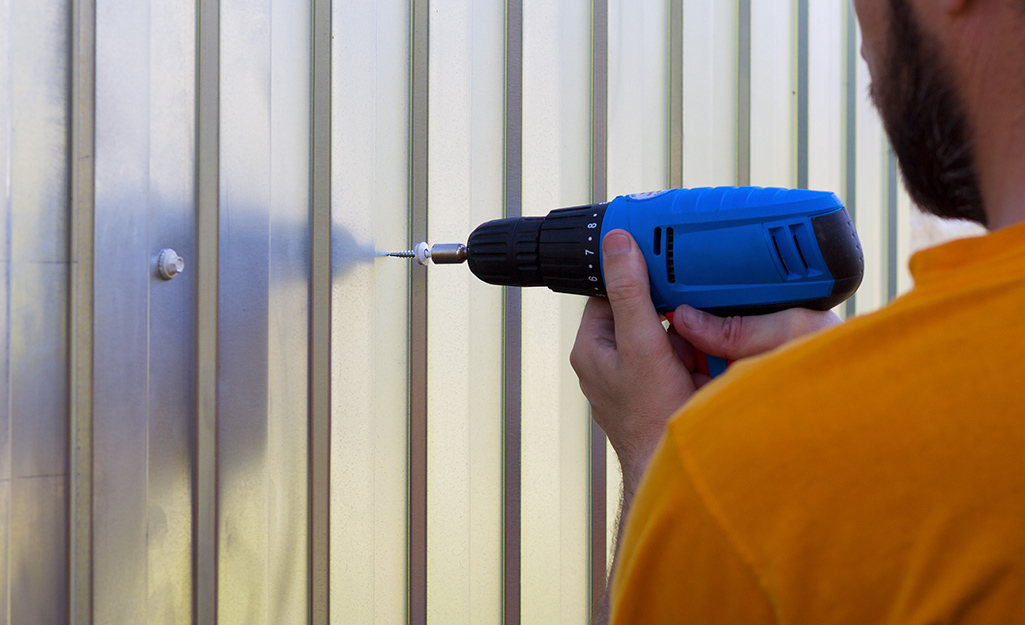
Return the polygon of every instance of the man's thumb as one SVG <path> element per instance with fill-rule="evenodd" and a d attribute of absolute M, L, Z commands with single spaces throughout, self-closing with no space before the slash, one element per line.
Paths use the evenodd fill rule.
<path fill-rule="evenodd" d="M 625 230 L 612 230 L 603 240 L 602 266 L 607 293 L 612 309 L 615 322 L 617 345 L 620 350 L 634 346 L 647 346 L 649 342 L 665 336 L 662 326 L 651 299 L 650 285 L 645 259 L 632 237 Z"/>

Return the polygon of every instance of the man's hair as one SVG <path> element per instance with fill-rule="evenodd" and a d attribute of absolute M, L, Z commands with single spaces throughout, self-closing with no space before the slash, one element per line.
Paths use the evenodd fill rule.
<path fill-rule="evenodd" d="M 909 194 L 918 206 L 941 217 L 971 220 L 986 226 L 987 221 L 976 169 L 973 134 L 963 101 L 945 61 L 947 57 L 943 49 L 919 27 L 908 0 L 890 0 L 890 30 L 886 44 L 883 74 L 872 84 L 872 95 L 896 153 Z"/>

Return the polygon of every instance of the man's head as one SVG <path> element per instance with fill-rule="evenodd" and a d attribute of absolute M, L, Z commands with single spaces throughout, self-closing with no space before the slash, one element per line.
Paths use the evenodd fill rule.
<path fill-rule="evenodd" d="M 1021 53 L 1020 47 L 998 51 L 983 48 L 1007 44 L 992 34 L 1014 32 L 996 22 L 1016 14 L 1018 27 L 1025 26 L 1025 0 L 855 0 L 864 37 L 862 53 L 869 65 L 873 80 L 871 92 L 900 164 L 909 193 L 920 207 L 941 217 L 962 218 L 988 225 L 993 215 L 984 210 L 983 198 L 993 200 L 984 192 L 983 173 L 992 174 L 993 154 L 986 154 L 980 160 L 980 150 L 995 147 L 982 139 L 994 135 L 991 120 L 979 120 L 995 109 L 992 98 L 979 91 L 994 88 L 994 72 L 1007 69 L 993 60 Z M 991 75 L 973 76 L 971 72 L 987 72 Z"/>

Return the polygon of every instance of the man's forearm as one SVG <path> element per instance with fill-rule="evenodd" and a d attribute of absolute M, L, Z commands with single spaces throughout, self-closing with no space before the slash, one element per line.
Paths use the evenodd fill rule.
<path fill-rule="evenodd" d="M 613 560 L 601 602 L 597 608 L 592 619 L 592 625 L 607 625 L 610 618 L 610 605 L 611 583 L 619 558 L 620 548 L 630 508 L 638 487 L 648 464 L 649 457 L 642 463 L 630 463 L 625 466 L 621 463 L 623 470 L 623 477 L 619 510 L 616 520 L 616 534 Z"/>

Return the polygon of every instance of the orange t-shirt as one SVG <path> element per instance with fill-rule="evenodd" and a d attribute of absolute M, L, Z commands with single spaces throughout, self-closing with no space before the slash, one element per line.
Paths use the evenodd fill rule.
<path fill-rule="evenodd" d="M 758 358 L 742 362 L 700 392 L 673 418 L 644 478 L 629 515 L 612 589 L 612 623 L 831 623 L 1025 623 L 1025 224 L 979 238 L 960 240 L 916 254 L 910 264 L 917 286 L 890 306 Z"/>

